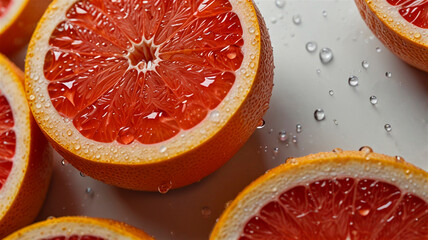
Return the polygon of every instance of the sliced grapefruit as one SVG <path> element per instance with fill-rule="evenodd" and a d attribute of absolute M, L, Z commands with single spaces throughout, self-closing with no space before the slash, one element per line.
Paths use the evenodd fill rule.
<path fill-rule="evenodd" d="M 55 218 L 34 224 L 18 231 L 3 239 L 6 240 L 152 240 L 154 239 L 144 232 L 127 224 L 111 220 L 85 217 L 62 217 L 60 218 Z"/>
<path fill-rule="evenodd" d="M 32 118 L 26 99 L 23 84 L 23 73 L 2 55 L 0 55 L 0 171 L 0 239 L 19 228 L 31 223 L 35 218 L 41 207 L 47 191 L 51 170 L 50 160 L 43 155 L 45 149 L 46 141 Z"/>
<path fill-rule="evenodd" d="M 36 120 L 59 153 L 83 173 L 105 182 L 129 189 L 165 192 L 200 180 L 221 166 L 234 155 L 254 131 L 267 109 L 273 85 L 273 59 L 269 36 L 264 22 L 252 1 L 228 0 L 145 1 L 141 0 L 56 0 L 50 6 L 41 21 L 30 44 L 26 65 L 26 79 L 27 95 Z"/>
<path fill-rule="evenodd" d="M 0 0 L 0 52 L 7 53 L 11 53 L 17 50 L 27 44 L 40 18 L 51 0 Z"/>
<path fill-rule="evenodd" d="M 415 67 L 428 72 L 428 1 L 424 0 L 355 0 L 357 6 L 363 19 L 375 35 L 397 56 L 409 64 Z"/>
<path fill-rule="evenodd" d="M 284 240 L 292 239 L 309 240 L 330 240 L 334 239 L 347 240 L 385 240 L 389 239 L 424 240 L 428 239 L 428 173 L 405 162 L 399 157 L 391 157 L 371 152 L 369 148 L 365 148 L 360 151 L 321 153 L 291 160 L 287 163 L 268 172 L 247 187 L 232 203 L 225 211 L 217 223 L 211 235 L 211 239 L 219 240 L 226 239 L 253 240 L 257 239 Z"/>

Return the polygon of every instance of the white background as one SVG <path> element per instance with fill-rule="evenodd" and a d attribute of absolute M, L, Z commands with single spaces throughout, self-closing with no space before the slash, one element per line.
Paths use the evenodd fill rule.
<path fill-rule="evenodd" d="M 224 209 L 225 203 L 234 198 L 245 186 L 269 169 L 283 163 L 286 158 L 306 155 L 339 147 L 348 150 L 356 150 L 365 145 L 371 146 L 376 152 L 400 156 L 428 171 L 428 74 L 408 66 L 393 55 L 376 39 L 365 25 L 351 0 L 336 1 L 310 0 L 287 0 L 284 9 L 277 8 L 274 0 L 259 0 L 257 3 L 270 29 L 275 55 L 275 85 L 270 109 L 265 117 L 266 126 L 256 131 L 249 141 L 232 160 L 219 170 L 202 181 L 191 186 L 171 191 L 166 194 L 129 191 L 106 185 L 87 177 L 82 177 L 71 165 L 61 166 L 61 156 L 55 155 L 55 168 L 50 190 L 39 220 L 43 220 L 50 216 L 83 215 L 109 218 L 123 221 L 143 229 L 158 239 L 178 239 L 182 240 L 207 239 L 216 219 Z M 323 47 L 331 47 L 335 59 L 329 64 L 325 65 L 320 62 L 318 52 Z M 313 117 L 316 108 L 325 109 L 326 119 L 318 123 Z M 310 40 L 318 43 L 316 54 L 305 51 L 305 44 Z M 348 78 L 351 74 L 360 78 L 359 86 L 354 88 L 348 85 Z M 288 131 L 290 142 L 279 142 L 278 133 L 283 130 Z M 376 95 L 380 101 L 375 107 L 369 103 L 370 95 Z M 293 15 L 301 15 L 301 25 L 295 25 L 292 20 Z M 362 68 L 361 63 L 365 59 L 371 64 L 368 69 Z M 393 130 L 388 134 L 383 127 L 389 122 Z M 302 124 L 302 133 L 296 133 L 296 124 Z M 384 76 L 388 70 L 392 73 L 391 79 Z M 297 144 L 291 141 L 293 135 L 297 135 Z M 277 146 L 280 150 L 276 157 L 273 151 Z M 22 66 L 22 59 L 16 59 L 18 65 Z M 335 95 L 329 96 L 329 90 L 333 90 Z M 92 189 L 91 193 L 85 192 L 88 187 Z M 211 214 L 201 214 L 204 207 L 206 212 Z M 328 16 L 321 14 L 325 10 Z M 381 52 L 375 50 L 380 46 Z M 333 124 L 336 118 L 338 125 Z M 321 70 L 319 75 L 315 69 Z"/>

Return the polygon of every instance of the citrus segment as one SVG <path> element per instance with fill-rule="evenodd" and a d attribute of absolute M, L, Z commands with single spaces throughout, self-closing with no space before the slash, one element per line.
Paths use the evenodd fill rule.
<path fill-rule="evenodd" d="M 159 1 L 155 2 L 135 1 L 125 1 L 118 4 L 108 1 L 92 1 L 82 0 L 74 4 L 66 14 L 67 20 L 59 24 L 51 36 L 50 43 L 51 48 L 45 59 L 45 77 L 52 81 L 48 87 L 51 99 L 56 109 L 65 117 L 72 119 L 75 127 L 86 137 L 101 142 L 110 142 L 117 141 L 122 144 L 130 144 L 136 140 L 145 144 L 152 144 L 168 140 L 183 130 L 191 129 L 203 120 L 211 110 L 215 109 L 229 92 L 235 81 L 235 72 L 240 66 L 243 59 L 241 49 L 243 44 L 241 24 L 237 15 L 231 11 L 231 4 L 227 1 L 205 1 L 200 3 L 196 12 L 192 10 L 192 6 L 181 1 Z M 163 25 L 164 14 L 174 18 Z M 150 11 L 155 9 L 162 9 L 162 11 Z"/>
<path fill-rule="evenodd" d="M 229 160 L 248 139 L 268 108 L 273 85 L 273 61 L 272 50 L 266 26 L 258 11 L 251 1 L 223 0 L 157 1 L 125 0 L 55 0 L 40 22 L 29 47 L 26 65 L 26 84 L 30 106 L 37 121 L 57 151 L 82 172 L 99 180 L 127 188 L 154 191 L 167 182 L 172 188 L 177 188 L 200 180 Z"/>
<path fill-rule="evenodd" d="M 2 55 L 0 55 L 0 171 L 0 238 L 2 238 L 19 228 L 31 223 L 37 215 L 41 207 L 46 194 L 49 183 L 51 171 L 51 165 L 50 160 L 45 151 L 46 141 L 33 119 L 30 112 L 22 83 L 23 79 L 23 73 Z"/>
<path fill-rule="evenodd" d="M 58 218 L 55 218 L 33 224 L 17 231 L 3 239 L 6 240 L 82 240 L 152 240 L 154 239 L 141 230 L 121 222 L 118 222 L 113 220 L 96 218 L 82 217 L 62 217 Z"/>
<path fill-rule="evenodd" d="M 363 239 L 428 239 L 428 173 L 404 162 L 398 162 L 393 158 L 378 154 L 365 152 L 337 152 L 311 155 L 297 159 L 291 159 L 290 163 L 282 165 L 270 171 L 247 187 L 224 212 L 212 233 L 211 239 L 236 239 L 245 240 L 278 239 L 284 240 L 291 239 L 317 239 L 321 240 L 336 239 L 358 240 Z"/>
<path fill-rule="evenodd" d="M 12 111 L 8 102 L 6 98 L 0 90 L 0 189 L 2 188 L 8 177 L 12 168 L 13 163 L 12 160 L 15 153 L 16 141 L 16 137 L 15 132 L 13 129 L 14 123 Z"/>
<path fill-rule="evenodd" d="M 419 27 L 426 29 L 428 28 L 428 1 L 403 0 L 387 0 L 388 3 L 394 6 L 398 7 L 400 15 L 410 23 L 411 23 Z"/>

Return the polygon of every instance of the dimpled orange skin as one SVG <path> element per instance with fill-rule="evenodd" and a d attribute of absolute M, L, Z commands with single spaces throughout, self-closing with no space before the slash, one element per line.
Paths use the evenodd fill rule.
<path fill-rule="evenodd" d="M 264 21 L 260 13 L 251 0 L 247 0 L 247 3 L 252 5 L 256 16 L 257 14 L 261 36 L 257 36 L 260 44 L 260 60 L 256 76 L 250 91 L 240 107 L 222 129 L 205 142 L 193 149 L 172 158 L 154 163 L 133 164 L 105 163 L 93 161 L 79 157 L 58 144 L 45 134 L 52 145 L 63 157 L 75 167 L 86 174 L 105 183 L 128 189 L 144 191 L 158 191 L 160 186 L 168 185 L 167 190 L 185 186 L 201 180 L 225 164 L 244 144 L 252 134 L 268 109 L 273 87 L 273 51 L 268 31 Z"/>
<path fill-rule="evenodd" d="M 27 169 L 19 190 L 14 200 L 3 218 L 0 219 L 0 237 L 1 239 L 12 232 L 22 227 L 32 223 L 36 217 L 42 206 L 48 189 L 52 170 L 52 164 L 51 160 L 46 153 L 47 142 L 31 115 L 27 116 L 31 127 L 31 135 L 30 146 L 26 148 L 31 150 L 30 151 Z M 23 73 L 16 66 L 11 63 L 4 57 L 0 55 L 0 60 L 1 64 L 6 64 L 19 78 L 21 86 L 23 82 Z M 22 96 L 25 96 L 24 89 L 22 86 Z"/>
<path fill-rule="evenodd" d="M 386 18 L 376 15 L 373 9 L 368 3 L 371 0 L 355 0 L 355 2 L 363 19 L 371 30 L 383 44 L 391 50 L 394 54 L 407 63 L 421 70 L 428 72 L 428 47 L 422 43 L 412 39 L 406 35 L 402 35 L 391 28 L 386 22 Z"/>
<path fill-rule="evenodd" d="M 87 217 L 81 216 L 77 216 L 73 217 L 65 217 L 49 219 L 45 221 L 37 223 L 22 229 L 12 234 L 3 240 L 8 240 L 19 239 L 24 234 L 33 230 L 56 225 L 57 223 L 66 222 L 72 222 L 91 225 L 97 225 L 123 234 L 132 239 L 139 240 L 154 240 L 154 238 L 150 236 L 146 233 L 139 229 L 125 223 L 120 222 L 108 219 L 94 218 Z"/>
<path fill-rule="evenodd" d="M 261 185 L 269 179 L 274 177 L 277 175 L 292 175 L 299 172 L 302 167 L 309 166 L 313 166 L 314 169 L 317 169 L 317 164 L 322 163 L 340 164 L 346 161 L 354 161 L 363 163 L 367 162 L 367 153 L 362 151 L 346 151 L 342 152 L 324 152 L 313 154 L 298 158 L 293 158 L 292 161 L 288 161 L 284 164 L 272 169 L 254 181 L 249 185 L 240 193 L 238 195 L 222 214 L 211 233 L 209 240 L 218 240 L 222 239 L 219 235 L 223 228 L 227 227 L 229 222 L 235 216 L 230 213 L 239 208 L 239 205 L 247 195 L 251 195 Z M 402 161 L 397 161 L 396 157 L 389 156 L 372 152 L 370 155 L 370 161 L 373 165 L 377 164 L 390 167 L 397 169 L 401 172 L 408 170 L 415 178 L 416 176 L 420 179 L 424 179 L 424 183 L 428 183 L 428 173 L 421 169 L 409 163 Z"/>
<path fill-rule="evenodd" d="M 27 44 L 40 18 L 43 14 L 47 7 L 53 0 L 25 0 L 21 9 L 7 25 L 5 29 L 0 32 L 0 52 L 6 54 L 10 54 L 18 50 Z"/>

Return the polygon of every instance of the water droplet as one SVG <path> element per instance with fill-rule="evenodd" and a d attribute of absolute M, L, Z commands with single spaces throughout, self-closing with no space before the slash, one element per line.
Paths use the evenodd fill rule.
<path fill-rule="evenodd" d="M 87 176 L 83 173 L 81 172 L 79 173 L 81 177 L 85 177 Z"/>
<path fill-rule="evenodd" d="M 302 125 L 301 124 L 297 124 L 296 127 L 296 131 L 297 133 L 301 133 L 302 131 Z"/>
<path fill-rule="evenodd" d="M 306 43 L 306 50 L 311 53 L 316 51 L 318 47 L 316 42 L 311 42 L 313 41 Z"/>
<path fill-rule="evenodd" d="M 211 112 L 210 115 L 210 120 L 214 122 L 218 122 L 220 119 L 219 120 L 220 116 L 220 115 L 219 111 L 215 110 Z"/>
<path fill-rule="evenodd" d="M 281 130 L 283 131 L 279 132 L 279 140 L 282 142 L 284 142 L 288 139 L 287 134 L 285 130 Z"/>
<path fill-rule="evenodd" d="M 161 153 L 165 153 L 167 151 L 167 147 L 165 146 L 161 146 L 159 149 L 159 150 Z"/>
<path fill-rule="evenodd" d="M 321 62 L 324 64 L 326 64 L 330 63 L 333 59 L 333 53 L 331 49 L 329 48 L 323 48 L 320 50 L 320 54 L 319 54 Z"/>
<path fill-rule="evenodd" d="M 51 220 L 56 218 L 53 216 L 49 216 L 48 215 L 47 220 Z"/>
<path fill-rule="evenodd" d="M 292 142 L 295 143 L 299 142 L 298 141 L 297 135 L 296 137 L 295 134 L 292 138 Z"/>
<path fill-rule="evenodd" d="M 327 17 L 327 11 L 325 10 L 322 11 L 322 16 L 325 17 Z"/>
<path fill-rule="evenodd" d="M 68 136 L 72 136 L 72 131 L 70 130 L 68 130 L 67 133 Z"/>
<path fill-rule="evenodd" d="M 373 105 L 376 105 L 378 102 L 378 98 L 377 97 L 373 95 L 374 96 L 371 96 L 369 100 L 371 101 L 369 102 Z"/>
<path fill-rule="evenodd" d="M 87 194 L 93 194 L 93 189 L 91 187 L 87 187 L 85 191 Z"/>
<path fill-rule="evenodd" d="M 333 122 L 336 126 L 340 124 L 339 123 L 337 119 L 334 119 Z"/>
<path fill-rule="evenodd" d="M 275 0 L 275 3 L 276 7 L 280 8 L 284 8 L 285 4 L 285 0 Z"/>
<path fill-rule="evenodd" d="M 34 95 L 30 95 L 29 98 L 30 102 L 31 101 L 35 100 L 35 96 Z"/>
<path fill-rule="evenodd" d="M 251 34 L 254 34 L 255 32 L 255 28 L 253 27 L 249 27 L 248 30 Z"/>
<path fill-rule="evenodd" d="M 344 150 L 340 148 L 336 148 L 332 150 L 332 152 L 337 153 L 342 153 L 343 151 Z"/>
<path fill-rule="evenodd" d="M 405 162 L 405 159 L 404 158 L 400 156 L 396 156 L 395 158 L 397 162 Z"/>
<path fill-rule="evenodd" d="M 293 23 L 296 25 L 300 25 L 302 21 L 301 17 L 299 16 L 301 15 L 294 15 L 292 18 Z"/>
<path fill-rule="evenodd" d="M 316 69 L 316 72 L 319 76 L 321 74 L 321 70 L 320 69 Z"/>
<path fill-rule="evenodd" d="M 79 145 L 77 145 L 73 148 L 76 150 L 80 150 L 81 148 L 81 146 Z"/>
<path fill-rule="evenodd" d="M 39 109 L 43 106 L 39 103 L 37 103 L 36 106 L 37 109 Z"/>
<path fill-rule="evenodd" d="M 204 218 L 208 218 L 210 215 L 211 217 L 212 211 L 209 207 L 206 206 L 201 209 L 201 214 Z"/>
<path fill-rule="evenodd" d="M 65 166 L 69 164 L 68 163 L 64 158 L 61 162 L 61 165 Z"/>
<path fill-rule="evenodd" d="M 162 194 L 166 194 L 172 187 L 172 181 L 168 181 L 170 182 L 166 182 L 162 184 L 159 186 L 158 187 L 158 192 Z"/>
<path fill-rule="evenodd" d="M 258 127 L 257 125 L 257 129 L 263 129 L 264 128 L 266 123 L 264 119 L 261 119 L 259 122 Z"/>
<path fill-rule="evenodd" d="M 355 87 L 359 85 L 359 78 L 357 76 L 351 75 L 348 79 L 348 83 L 350 86 Z"/>
<path fill-rule="evenodd" d="M 330 90 L 329 93 L 330 96 L 333 96 L 334 94 L 334 90 Z"/>
<path fill-rule="evenodd" d="M 392 73 L 390 72 L 386 72 L 385 75 L 387 78 L 391 78 L 392 77 Z"/>
<path fill-rule="evenodd" d="M 421 35 L 418 31 L 416 34 L 415 32 L 414 38 L 416 39 L 420 39 L 421 37 Z"/>
<path fill-rule="evenodd" d="M 227 208 L 232 204 L 233 200 L 230 200 L 226 202 L 224 208 L 226 209 Z"/>
<path fill-rule="evenodd" d="M 363 62 L 362 60 L 362 66 L 364 69 L 368 69 L 370 67 L 370 63 L 368 61 L 364 60 Z"/>
<path fill-rule="evenodd" d="M 379 47 L 376 47 L 376 52 L 379 53 L 383 50 Z"/>
<path fill-rule="evenodd" d="M 360 148 L 359 151 L 363 152 L 367 155 L 371 153 L 373 153 L 373 149 L 371 147 L 367 146 L 364 146 Z"/>
<path fill-rule="evenodd" d="M 277 156 L 279 152 L 279 148 L 277 147 L 276 146 L 273 150 L 273 155 L 276 156 Z"/>
<path fill-rule="evenodd" d="M 275 17 L 271 17 L 270 22 L 271 20 L 271 23 L 275 24 L 277 22 L 277 18 Z"/>
<path fill-rule="evenodd" d="M 323 109 L 317 109 L 316 111 L 315 109 L 314 116 L 317 121 L 323 121 L 325 118 L 325 113 Z"/>
<path fill-rule="evenodd" d="M 288 158 L 285 160 L 285 163 L 289 163 L 293 165 L 296 165 L 298 163 L 296 159 L 292 157 Z"/>
<path fill-rule="evenodd" d="M 392 130 L 392 126 L 389 124 L 385 124 L 384 128 L 387 132 L 391 132 Z"/>
<path fill-rule="evenodd" d="M 359 211 L 358 209 L 358 213 L 362 216 L 366 216 L 370 213 L 370 209 L 360 209 Z"/>

